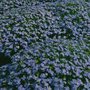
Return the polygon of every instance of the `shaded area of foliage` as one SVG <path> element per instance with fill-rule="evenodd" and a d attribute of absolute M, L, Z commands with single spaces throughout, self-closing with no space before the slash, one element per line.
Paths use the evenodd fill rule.
<path fill-rule="evenodd" d="M 10 64 L 11 62 L 11 60 L 9 56 L 4 55 L 4 53 L 0 53 L 0 66 L 7 65 L 5 64 Z"/>
<path fill-rule="evenodd" d="M 89 90 L 90 86 L 90 32 L 90 2 L 87 0 L 55 0 L 44 0 L 43 2 L 40 0 L 19 0 L 11 0 L 5 1 L 7 0 L 1 0 L 0 3 L 0 53 L 4 53 L 4 55 L 9 56 L 11 64 L 3 65 L 5 66 L 0 67 L 0 88 L 5 89 L 3 88 L 14 90 L 12 89 L 25 90 L 39 90 L 37 89 L 46 90 L 50 89 L 53 90 L 85 90 L 83 89 Z M 0 56 L 0 62 L 3 61 L 1 60 L 2 56 Z"/>

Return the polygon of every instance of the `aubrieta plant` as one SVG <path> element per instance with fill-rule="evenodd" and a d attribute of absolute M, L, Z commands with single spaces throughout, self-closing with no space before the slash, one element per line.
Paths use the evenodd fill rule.
<path fill-rule="evenodd" d="M 90 88 L 90 1 L 88 0 L 0 0 L 0 90 L 89 90 Z"/>

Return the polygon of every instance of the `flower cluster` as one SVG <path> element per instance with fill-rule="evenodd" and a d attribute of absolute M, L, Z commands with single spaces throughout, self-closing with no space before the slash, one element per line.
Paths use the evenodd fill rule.
<path fill-rule="evenodd" d="M 41 0 L 36 0 L 29 2 L 29 0 L 11 0 L 5 1 L 7 0 L 1 0 L 0 3 L 0 63 L 3 62 L 3 65 L 0 64 L 0 85 L 0 89 L 7 89 L 14 90 L 12 89 L 21 90 L 89 90 L 90 86 L 90 32 L 90 11 L 89 13 L 90 6 L 90 2 L 87 0 L 72 0 L 45 0 L 44 2 Z"/>

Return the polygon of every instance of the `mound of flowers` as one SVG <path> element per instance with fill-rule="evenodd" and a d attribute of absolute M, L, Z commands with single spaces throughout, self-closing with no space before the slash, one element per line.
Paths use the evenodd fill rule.
<path fill-rule="evenodd" d="M 90 86 L 90 4 L 89 0 L 62 0 L 43 0 L 45 1 L 39 0 L 6 0 L 1 0 L 0 3 L 0 89 L 14 90 L 89 90 Z"/>

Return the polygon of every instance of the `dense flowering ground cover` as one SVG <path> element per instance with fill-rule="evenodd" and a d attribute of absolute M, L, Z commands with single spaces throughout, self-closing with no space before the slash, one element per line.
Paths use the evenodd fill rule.
<path fill-rule="evenodd" d="M 90 4 L 89 0 L 0 0 L 0 89 L 5 90 L 89 90 L 90 88 Z"/>

